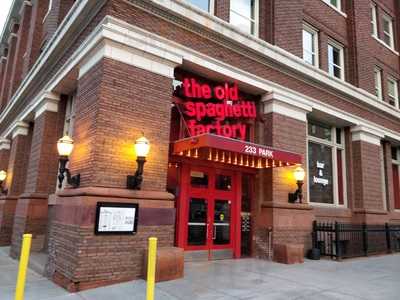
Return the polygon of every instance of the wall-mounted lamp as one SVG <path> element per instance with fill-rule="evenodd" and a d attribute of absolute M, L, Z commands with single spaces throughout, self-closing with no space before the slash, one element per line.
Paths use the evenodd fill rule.
<path fill-rule="evenodd" d="M 7 172 L 3 170 L 1 170 L 0 173 L 0 194 L 7 194 L 7 190 L 5 189 L 3 189 L 2 185 L 5 180 L 7 176 Z"/>
<path fill-rule="evenodd" d="M 302 193 L 302 188 L 304 181 L 305 176 L 305 172 L 303 168 L 301 167 L 297 167 L 294 172 L 294 176 L 296 180 L 298 188 L 297 189 L 294 193 L 289 193 L 289 202 L 292 203 L 302 203 L 303 194 Z"/>
<path fill-rule="evenodd" d="M 127 187 L 128 189 L 139 190 L 141 189 L 141 185 L 143 180 L 143 171 L 145 162 L 150 149 L 150 144 L 149 140 L 144 137 L 144 134 L 143 136 L 136 140 L 134 146 L 137 157 L 137 169 L 135 173 L 135 175 L 128 175 L 127 178 Z"/>
<path fill-rule="evenodd" d="M 79 187 L 80 183 L 80 174 L 74 175 L 76 176 L 71 176 L 70 172 L 68 168 L 66 168 L 66 165 L 69 160 L 69 157 L 72 152 L 74 146 L 73 144 L 73 140 L 67 135 L 66 135 L 57 141 L 57 147 L 59 155 L 59 173 L 58 177 L 59 181 L 59 188 L 61 188 L 65 177 L 64 174 L 65 172 L 67 176 L 67 183 L 73 187 L 75 188 Z"/>

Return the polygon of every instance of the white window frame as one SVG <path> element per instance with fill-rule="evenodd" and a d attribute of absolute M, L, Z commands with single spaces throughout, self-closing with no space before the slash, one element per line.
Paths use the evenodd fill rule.
<path fill-rule="evenodd" d="M 387 80 L 388 82 L 388 92 L 387 90 L 388 98 L 389 98 L 393 99 L 395 104 L 394 103 L 394 107 L 399 108 L 399 103 L 398 86 L 398 80 L 391 76 L 388 76 Z M 389 82 L 394 84 L 394 95 L 391 95 L 389 91 Z"/>
<path fill-rule="evenodd" d="M 392 161 L 392 165 L 396 165 L 398 169 L 398 173 L 400 176 L 400 149 L 399 147 L 395 147 L 396 149 L 396 157 L 397 155 L 396 159 L 393 159 L 392 157 L 391 163 Z M 396 211 L 400 211 L 400 209 L 396 208 L 398 209 L 393 209 Z M 400 177 L 399 175 L 399 179 L 400 181 Z M 393 181 L 393 177 L 392 180 Z M 393 182 L 391 183 L 393 184 Z"/>
<path fill-rule="evenodd" d="M 327 5 L 333 9 L 344 17 L 347 17 L 346 12 L 345 14 L 342 10 L 342 5 L 341 0 L 339 0 L 337 1 L 337 5 L 332 4 L 330 0 L 320 0 L 322 1 Z"/>
<path fill-rule="evenodd" d="M 230 5 L 229 16 L 229 22 L 231 22 L 231 13 L 232 11 L 235 13 L 251 22 L 254 22 L 254 32 L 252 33 L 247 33 L 249 34 L 258 37 L 259 35 L 259 0 L 254 0 L 254 20 L 250 19 L 245 16 L 244 16 L 239 12 L 235 11 L 232 9 L 232 5 Z M 234 0 L 230 0 L 230 4 L 232 1 L 236 1 Z M 236 25 L 235 28 L 237 28 Z"/>
<path fill-rule="evenodd" d="M 383 99 L 382 81 L 382 69 L 378 68 L 380 67 L 375 67 L 374 70 L 375 91 L 375 97 L 376 95 L 377 99 L 382 101 Z"/>
<path fill-rule="evenodd" d="M 209 14 L 214 15 L 215 9 L 215 0 L 209 0 L 209 9 L 208 13 L 211 13 Z M 190 2 L 190 0 L 186 0 L 187 3 L 192 6 L 196 8 L 202 10 L 200 11 L 204 11 L 204 10 Z"/>
<path fill-rule="evenodd" d="M 378 34 L 377 17 L 377 8 L 375 3 L 371 3 L 371 11 L 372 15 L 371 18 L 372 32 L 372 36 L 378 38 Z"/>
<path fill-rule="evenodd" d="M 345 75 L 344 56 L 344 47 L 336 42 L 332 40 L 330 40 L 329 39 L 327 48 L 328 52 L 328 73 L 333 77 L 344 81 L 345 79 Z M 335 48 L 339 50 L 340 62 L 341 65 L 335 65 L 332 61 L 332 65 L 340 68 L 340 78 L 334 76 L 334 71 L 332 74 L 330 71 L 329 52 L 329 47 L 331 47 Z"/>
<path fill-rule="evenodd" d="M 313 65 L 317 67 L 319 66 L 319 45 L 318 34 L 318 30 L 313 27 L 312 26 L 305 23 L 303 23 L 303 31 L 307 31 L 308 33 L 312 34 L 313 38 L 314 53 L 311 54 L 314 56 L 314 63 Z M 303 42 L 303 54 L 304 52 L 304 40 Z M 303 55 L 303 60 L 304 58 L 304 53 Z"/>
<path fill-rule="evenodd" d="M 53 0 L 49 0 L 48 8 L 48 12 L 47 10 L 46 14 L 43 19 L 42 23 L 44 23 L 47 18 L 49 15 L 51 11 L 53 4 Z"/>
<path fill-rule="evenodd" d="M 308 120 L 307 125 L 307 145 L 306 149 L 307 160 L 306 158 L 307 166 L 307 202 L 311 205 L 315 206 L 330 207 L 336 207 L 347 208 L 348 206 L 346 173 L 347 175 L 346 164 L 345 134 L 343 128 L 338 128 L 341 132 L 341 144 L 336 143 L 337 138 L 336 127 L 331 126 L 331 141 L 315 137 L 308 134 L 308 127 L 310 126 L 310 122 Z M 309 167 L 309 142 L 326 145 L 332 148 L 332 167 L 333 189 L 333 198 L 334 204 L 326 203 L 311 202 L 310 188 L 309 177 L 308 177 L 310 172 Z M 339 204 L 339 192 L 338 175 L 337 154 L 337 150 L 341 150 L 342 156 L 342 170 L 343 192 L 343 204 Z"/>
<path fill-rule="evenodd" d="M 384 26 L 382 26 L 383 30 L 383 38 L 382 40 L 385 45 L 394 50 L 394 37 L 393 22 L 393 18 L 388 15 L 385 13 L 384 13 L 382 18 L 384 23 L 385 21 L 389 22 L 389 32 L 387 32 L 384 30 Z M 390 45 L 386 44 L 385 39 L 384 40 L 385 35 L 389 35 L 390 39 Z"/>

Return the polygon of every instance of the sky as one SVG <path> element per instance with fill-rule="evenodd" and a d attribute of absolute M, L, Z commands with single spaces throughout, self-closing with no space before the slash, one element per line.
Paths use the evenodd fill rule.
<path fill-rule="evenodd" d="M 3 30 L 4 24 L 6 21 L 7 16 L 9 12 L 10 8 L 11 5 L 13 0 L 0 0 L 0 34 L 1 34 Z"/>

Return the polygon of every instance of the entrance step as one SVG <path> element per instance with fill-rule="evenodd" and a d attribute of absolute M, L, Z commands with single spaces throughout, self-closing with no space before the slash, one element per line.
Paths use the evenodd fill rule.
<path fill-rule="evenodd" d="M 185 262 L 202 261 L 208 261 L 210 256 L 210 260 L 217 260 L 232 259 L 233 257 L 233 250 L 231 249 L 225 249 L 221 250 L 212 250 L 209 252 L 208 250 L 192 251 L 185 251 L 185 257 L 184 255 Z"/>

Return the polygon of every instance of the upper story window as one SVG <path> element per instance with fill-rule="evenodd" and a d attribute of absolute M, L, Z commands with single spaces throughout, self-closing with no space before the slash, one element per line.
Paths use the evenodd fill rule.
<path fill-rule="evenodd" d="M 374 73 L 375 89 L 375 93 L 376 97 L 380 100 L 382 100 L 383 96 L 382 98 L 383 93 L 382 92 L 382 71 L 380 68 L 376 67 L 375 66 Z"/>
<path fill-rule="evenodd" d="M 214 10 L 214 0 L 186 0 L 195 6 L 202 9 L 207 12 L 212 13 Z"/>
<path fill-rule="evenodd" d="M 344 79 L 344 52 L 343 47 L 336 44 L 337 43 L 329 42 L 328 45 L 328 70 L 330 75 L 340 79 Z"/>
<path fill-rule="evenodd" d="M 388 77 L 387 86 L 388 84 L 388 91 L 389 103 L 394 106 L 397 107 L 399 107 L 398 98 L 398 84 L 397 80 L 391 77 Z"/>
<path fill-rule="evenodd" d="M 371 32 L 374 37 L 378 37 L 377 17 L 377 11 L 376 6 L 375 4 L 371 4 Z"/>
<path fill-rule="evenodd" d="M 230 0 L 230 23 L 245 32 L 254 35 L 258 36 L 258 0 Z"/>
<path fill-rule="evenodd" d="M 312 65 L 317 66 L 318 66 L 318 32 L 314 29 L 308 25 L 304 24 L 303 27 L 303 57 L 304 61 Z"/>
<path fill-rule="evenodd" d="M 313 121 L 308 121 L 308 151 L 309 199 L 311 203 L 338 205 L 344 205 L 346 196 L 345 190 L 345 158 L 344 131 L 340 128 L 336 128 L 331 126 Z"/>
<path fill-rule="evenodd" d="M 341 0 L 322 0 L 325 2 L 331 6 L 332 6 L 338 10 L 341 11 Z"/>
<path fill-rule="evenodd" d="M 382 19 L 383 25 L 383 42 L 388 46 L 393 49 L 394 48 L 394 44 L 393 25 L 393 19 L 389 16 L 385 14 Z"/>

